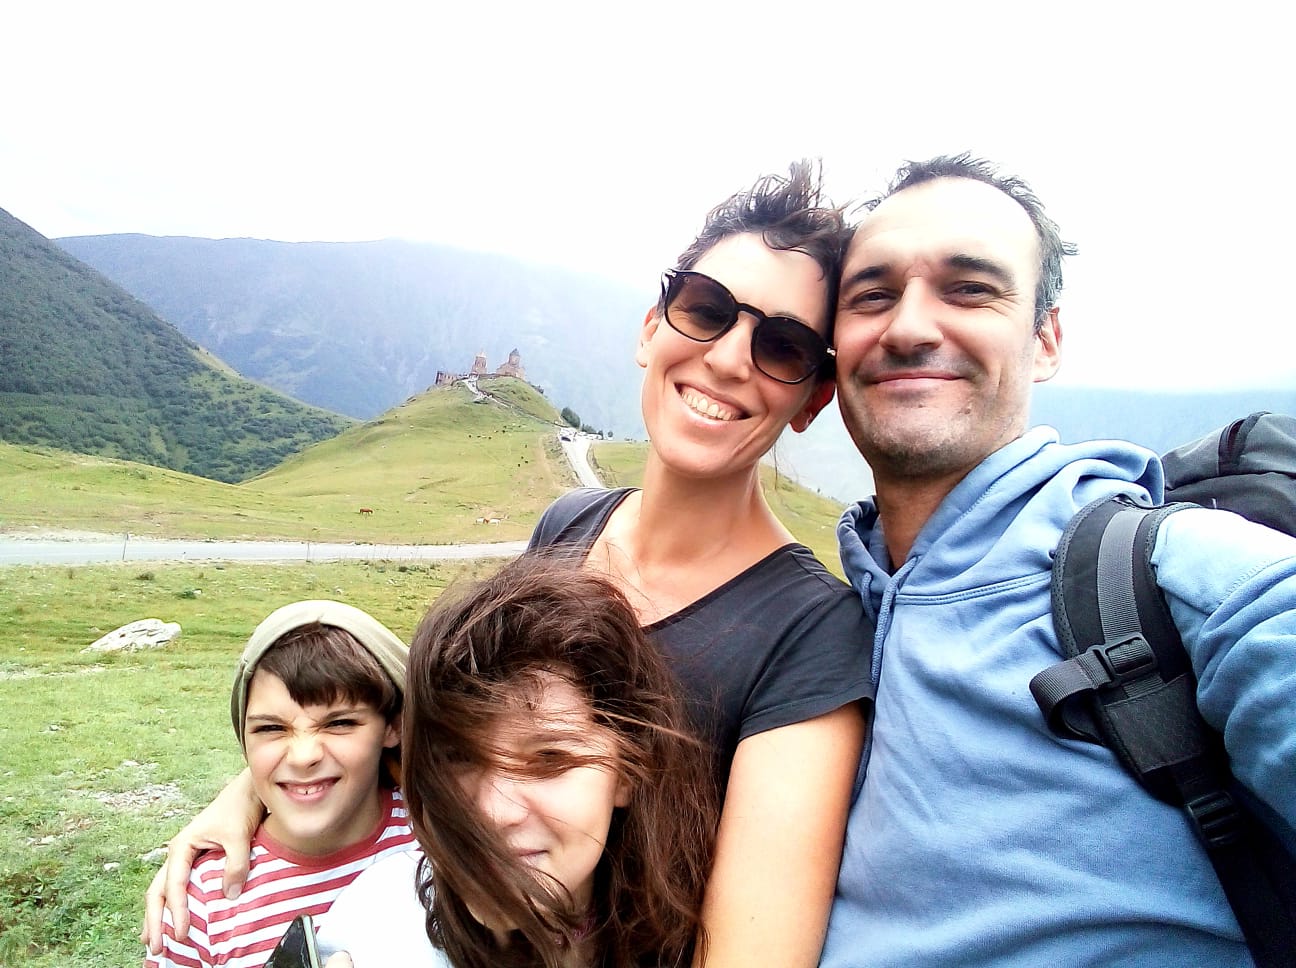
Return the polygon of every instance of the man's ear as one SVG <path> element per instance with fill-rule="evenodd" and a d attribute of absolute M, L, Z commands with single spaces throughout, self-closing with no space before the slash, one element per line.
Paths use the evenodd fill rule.
<path fill-rule="evenodd" d="M 646 313 L 639 335 L 635 356 L 636 363 L 642 368 L 646 368 L 648 359 L 647 348 L 661 321 L 661 317 L 657 312 L 656 305 Z"/>
<path fill-rule="evenodd" d="M 1036 344 L 1033 377 L 1034 382 L 1044 382 L 1050 379 L 1058 372 L 1061 362 L 1061 353 L 1062 331 L 1058 307 L 1053 307 L 1048 313 L 1037 331 L 1035 338 Z"/>
<path fill-rule="evenodd" d="M 832 401 L 835 393 L 835 378 L 828 377 L 819 381 L 812 392 L 805 406 L 790 421 L 789 425 L 796 433 L 804 432 L 818 413 Z"/>

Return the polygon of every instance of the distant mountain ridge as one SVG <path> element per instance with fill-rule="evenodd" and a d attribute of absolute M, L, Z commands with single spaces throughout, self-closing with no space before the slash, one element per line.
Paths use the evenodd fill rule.
<path fill-rule="evenodd" d="M 301 447 L 334 436 L 352 421 L 301 403 L 239 377 L 136 299 L 8 213 L 0 209 L 0 439 L 145 462 L 224 481 L 235 481 L 270 468 Z"/>
<path fill-rule="evenodd" d="M 191 338 L 249 376 L 302 400 L 359 418 L 369 418 L 434 384 L 437 371 L 467 372 L 477 352 L 484 350 L 492 370 L 516 347 L 530 382 L 544 389 L 558 406 L 571 406 L 587 424 L 623 435 L 642 433 L 637 397 L 625 389 L 639 384 L 633 353 L 638 326 L 655 295 L 594 276 L 441 245 L 393 241 L 345 243 L 289 243 L 259 240 L 111 235 L 59 239 L 58 244 L 130 291 Z"/>
<path fill-rule="evenodd" d="M 186 334 L 253 376 L 307 401 L 366 418 L 431 385 L 438 369 L 464 372 L 477 351 L 485 348 L 491 369 L 516 345 L 530 381 L 545 388 L 556 407 L 571 406 L 586 423 L 624 435 L 643 436 L 639 405 L 641 374 L 632 359 L 638 325 L 655 296 L 591 276 L 443 246 L 399 242 L 299 243 L 113 235 L 62 239 L 58 244 L 95 266 L 178 325 Z M 1065 442 L 1109 436 L 1131 440 L 1161 452 L 1257 408 L 1296 413 L 1296 387 L 1241 391 L 1149 391 L 1080 387 L 1049 383 L 1036 387 L 1032 423 L 1054 425 Z M 779 445 L 781 466 L 809 486 L 845 502 L 872 494 L 871 476 L 840 423 L 834 404 L 805 435 L 786 433 Z"/>

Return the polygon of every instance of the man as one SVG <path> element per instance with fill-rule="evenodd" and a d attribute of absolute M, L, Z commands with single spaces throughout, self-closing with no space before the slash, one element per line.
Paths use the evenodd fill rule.
<path fill-rule="evenodd" d="M 1062 331 L 1056 306 L 1066 245 L 1027 186 L 980 161 L 961 156 L 907 166 L 857 230 L 845 260 L 836 328 L 838 392 L 847 428 L 874 472 L 877 496 L 848 510 L 838 529 L 844 567 L 878 625 L 871 667 L 878 694 L 866 770 L 852 814 L 822 965 L 829 967 L 889 965 L 1250 965 L 1250 955 L 1214 872 L 1183 814 L 1146 794 L 1105 748 L 1052 736 L 1027 687 L 1032 675 L 1061 659 L 1049 612 L 1050 553 L 1074 512 L 1096 498 L 1120 493 L 1162 499 L 1162 470 L 1155 456 L 1135 446 L 1109 442 L 1062 446 L 1047 427 L 1027 431 L 1031 384 L 1052 378 L 1060 363 Z M 1199 679 L 1198 702 L 1204 717 L 1225 736 L 1236 776 L 1292 831 L 1296 831 L 1296 553 L 1296 540 L 1222 512 L 1190 509 L 1167 519 L 1153 561 Z"/>

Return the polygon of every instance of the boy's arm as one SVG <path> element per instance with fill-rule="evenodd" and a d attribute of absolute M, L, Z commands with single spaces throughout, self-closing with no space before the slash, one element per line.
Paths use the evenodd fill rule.
<path fill-rule="evenodd" d="M 1257 525 L 1225 512 L 1190 509 L 1171 514 L 1161 526 L 1153 559 L 1158 579 L 1198 678 L 1198 705 L 1204 719 L 1222 733 L 1234 775 L 1296 831 L 1296 704 L 1290 700 L 1296 693 L 1296 538 Z"/>
<path fill-rule="evenodd" d="M 140 939 L 154 955 L 162 952 L 164 940 L 164 916 L 170 914 L 169 924 L 177 940 L 182 941 L 189 935 L 191 897 L 188 892 L 190 873 L 196 857 L 206 849 L 221 848 L 226 856 L 222 883 L 224 896 L 231 899 L 238 896 L 247 877 L 252 839 L 264 815 L 264 806 L 256 796 L 249 771 L 245 769 L 224 787 L 210 805 L 205 808 L 169 842 L 167 859 L 150 884 L 145 897 L 146 913 Z"/>
<path fill-rule="evenodd" d="M 852 703 L 819 717 L 751 736 L 741 741 L 735 754 L 719 829 L 715 862 L 706 890 L 702 919 L 708 939 L 705 954 L 695 959 L 694 968 L 724 968 L 774 964 L 784 968 L 813 968 L 819 961 L 841 855 L 851 793 L 861 753 L 865 722 L 858 703 Z"/>

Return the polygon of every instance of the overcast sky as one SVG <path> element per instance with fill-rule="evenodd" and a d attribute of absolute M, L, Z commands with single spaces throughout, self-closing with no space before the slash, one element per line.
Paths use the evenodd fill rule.
<path fill-rule="evenodd" d="M 1070 383 L 1188 387 L 1279 385 L 1296 383 L 1296 314 L 1286 301 L 1296 209 L 1289 151 L 1294 92 L 1290 28 L 1280 5 L 1240 2 L 1210 6 L 1211 17 L 1171 3 L 980 3 L 651 2 L 627 12 L 615 3 L 419 3 L 71 2 L 5 3 L 0 20 L 0 206 L 49 237 L 120 232 L 291 240 L 359 240 L 393 237 L 449 243 L 584 268 L 643 286 L 646 298 L 713 203 L 798 156 L 822 156 L 833 198 L 843 202 L 875 192 L 901 160 L 969 148 L 1029 180 L 1081 253 L 1067 268 L 1063 380 Z"/>

